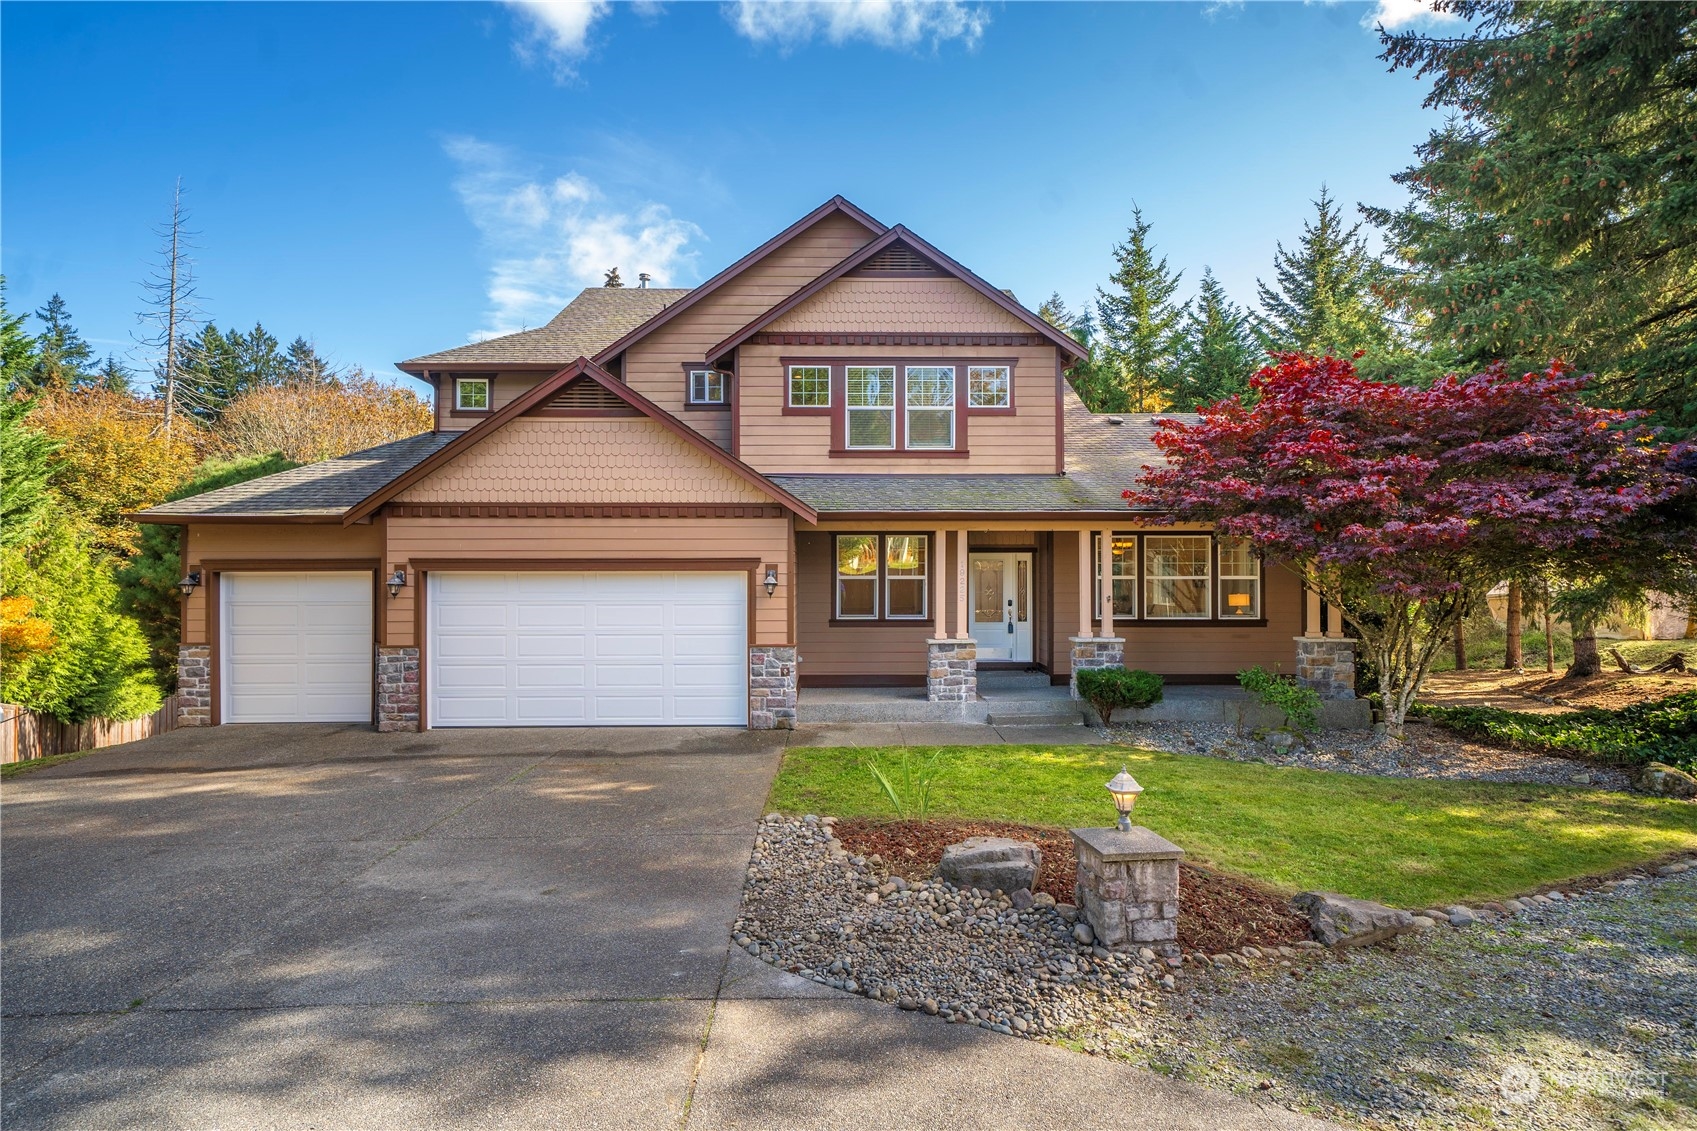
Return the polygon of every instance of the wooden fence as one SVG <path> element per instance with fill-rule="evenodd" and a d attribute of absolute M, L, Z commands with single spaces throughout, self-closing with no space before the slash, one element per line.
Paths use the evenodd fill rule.
<path fill-rule="evenodd" d="M 153 714 L 126 721 L 97 718 L 78 724 L 62 723 L 48 716 L 29 711 L 13 705 L 0 705 L 4 720 L 0 722 L 0 763 L 10 763 L 54 755 L 97 749 L 150 737 L 176 728 L 177 698 L 167 697 L 160 709 Z"/>

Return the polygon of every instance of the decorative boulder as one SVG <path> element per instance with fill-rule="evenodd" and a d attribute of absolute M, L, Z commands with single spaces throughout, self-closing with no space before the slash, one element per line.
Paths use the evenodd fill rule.
<path fill-rule="evenodd" d="M 1651 761 L 1640 772 L 1638 784 L 1645 791 L 1661 796 L 1686 799 L 1697 798 L 1697 777 L 1665 763 Z"/>
<path fill-rule="evenodd" d="M 1330 892 L 1303 892 L 1292 900 L 1293 907 L 1310 920 L 1313 939 L 1329 947 L 1344 947 L 1377 943 L 1417 929 L 1413 915 L 1406 911 Z"/>
<path fill-rule="evenodd" d="M 1035 844 L 1001 837 L 972 837 L 945 848 L 938 866 L 938 876 L 960 887 L 1009 893 L 1035 887 L 1042 860 L 1042 853 Z"/>

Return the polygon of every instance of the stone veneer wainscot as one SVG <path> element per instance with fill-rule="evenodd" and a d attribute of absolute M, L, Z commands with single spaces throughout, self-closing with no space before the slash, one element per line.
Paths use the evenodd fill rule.
<path fill-rule="evenodd" d="M 797 715 L 798 660 L 796 647 L 791 646 L 757 646 L 749 649 L 749 706 L 748 725 L 750 729 L 794 729 Z"/>
<path fill-rule="evenodd" d="M 932 638 L 927 641 L 928 649 L 927 697 L 929 702 L 975 702 L 977 698 L 977 643 L 972 638 Z"/>
<path fill-rule="evenodd" d="M 1077 684 L 1077 674 L 1080 670 L 1124 666 L 1124 638 L 1110 637 L 1070 637 L 1072 675 L 1070 681 L 1071 698 L 1081 699 Z"/>
<path fill-rule="evenodd" d="M 211 725 L 211 650 L 209 645 L 186 645 L 180 645 L 179 654 L 176 726 L 183 727 Z"/>
<path fill-rule="evenodd" d="M 415 647 L 393 647 L 379 646 L 376 651 L 377 729 L 382 732 L 418 731 L 420 722 L 420 678 L 419 649 Z"/>
<path fill-rule="evenodd" d="M 1296 678 L 1303 684 L 1316 690 L 1322 699 L 1356 699 L 1354 653 L 1357 640 L 1348 638 L 1296 636 Z"/>

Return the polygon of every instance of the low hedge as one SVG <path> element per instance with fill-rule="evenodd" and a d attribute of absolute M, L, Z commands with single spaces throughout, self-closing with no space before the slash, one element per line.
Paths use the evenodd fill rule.
<path fill-rule="evenodd" d="M 1163 698 L 1164 680 L 1157 674 L 1142 670 L 1111 667 L 1079 670 L 1076 674 L 1078 692 L 1096 711 L 1105 726 L 1110 722 L 1112 711 L 1119 708 L 1145 708 L 1158 702 Z"/>
<path fill-rule="evenodd" d="M 1590 708 L 1564 714 L 1537 714 L 1482 707 L 1442 707 L 1416 704 L 1411 713 L 1469 737 L 1521 749 L 1584 756 L 1605 762 L 1633 765 L 1659 760 L 1689 771 L 1697 771 L 1697 690 L 1613 710 Z"/>

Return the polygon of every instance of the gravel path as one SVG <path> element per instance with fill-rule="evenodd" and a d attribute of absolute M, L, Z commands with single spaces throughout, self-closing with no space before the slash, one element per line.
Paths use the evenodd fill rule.
<path fill-rule="evenodd" d="M 1589 786 L 1620 791 L 1631 789 L 1631 777 L 1623 770 L 1551 756 L 1502 749 L 1470 742 L 1429 723 L 1409 722 L 1404 741 L 1366 731 L 1322 731 L 1307 741 L 1283 750 L 1241 734 L 1231 724 L 1117 723 L 1107 730 L 1112 741 L 1181 754 L 1198 754 L 1235 760 L 1377 776 Z"/>
<path fill-rule="evenodd" d="M 1362 1126 L 1585 1128 L 1697 1126 L 1697 869 L 1531 906 L 1517 915 L 1485 917 L 1465 930 L 1442 927 L 1398 940 L 1399 946 L 1331 954 L 1309 944 L 1171 965 L 1150 952 L 1120 955 L 1079 943 L 1065 905 L 1016 908 L 1009 899 L 959 891 L 946 883 L 892 880 L 877 858 L 849 857 L 831 833 L 831 819 L 769 817 L 762 823 L 735 932 L 737 943 L 777 967 L 902 1008 L 1122 1059 L 1204 1084 L 1260 1094 L 1286 1106 Z"/>

